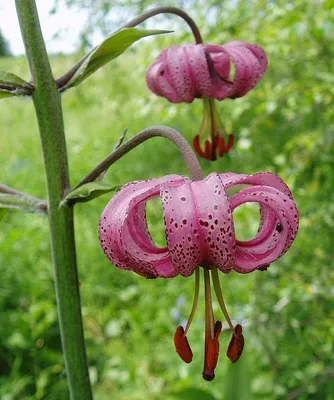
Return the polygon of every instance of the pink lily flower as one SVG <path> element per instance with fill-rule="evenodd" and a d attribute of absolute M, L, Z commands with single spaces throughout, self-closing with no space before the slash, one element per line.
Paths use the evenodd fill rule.
<path fill-rule="evenodd" d="M 228 153 L 234 143 L 234 136 L 227 133 L 219 117 L 214 102 L 214 98 L 220 101 L 229 98 L 234 99 L 245 95 L 256 86 L 265 73 L 268 64 L 266 55 L 263 49 L 257 45 L 238 41 L 233 41 L 221 46 L 199 44 L 195 45 L 173 46 L 162 52 L 157 59 L 150 67 L 147 73 L 147 85 L 156 95 L 164 97 L 174 103 L 186 102 L 190 103 L 196 98 L 203 98 L 204 112 L 204 118 L 199 133 L 194 139 L 194 146 L 198 154 L 207 159 L 213 160 Z"/>
<path fill-rule="evenodd" d="M 235 363 L 241 355 L 244 342 L 241 325 L 233 325 L 226 309 L 219 282 L 218 270 L 224 273 L 234 271 L 245 274 L 257 270 L 265 270 L 288 250 L 295 239 L 298 229 L 298 210 L 289 189 L 279 176 L 263 172 L 252 175 L 229 173 L 220 174 L 212 173 L 203 180 L 193 181 L 182 176 L 171 175 L 156 179 L 134 182 L 124 186 L 105 208 L 100 219 L 99 236 L 104 253 L 116 267 L 127 270 L 131 270 L 147 278 L 170 278 L 180 275 L 187 277 L 195 273 L 196 278 L 194 302 L 186 328 L 178 326 L 174 338 L 174 343 L 178 354 L 187 363 L 192 361 L 193 355 L 186 335 L 189 329 L 197 306 L 200 280 L 199 267 L 203 269 L 205 284 L 206 313 L 205 354 L 203 378 L 212 381 L 219 354 L 219 335 L 222 329 L 222 323 L 213 317 L 210 276 L 221 308 L 233 335 L 226 354 Z M 261 211 L 259 231 L 255 238 L 248 241 L 236 240 L 233 219 L 233 211 L 239 206 L 248 202 L 259 203 Z M 146 202 L 156 196 L 161 198 L 163 207 L 167 247 L 159 248 L 154 244 L 147 227 L 145 212 Z M 230 197 L 227 191 L 240 185 L 249 185 Z"/>

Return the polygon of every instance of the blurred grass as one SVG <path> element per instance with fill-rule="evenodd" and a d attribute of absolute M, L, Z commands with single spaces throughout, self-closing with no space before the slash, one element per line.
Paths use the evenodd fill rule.
<path fill-rule="evenodd" d="M 221 276 L 221 280 L 227 303 L 234 320 L 245 324 L 246 352 L 240 364 L 231 365 L 224 355 L 231 334 L 226 330 L 222 333 L 220 362 L 213 383 L 201 380 L 203 349 L 204 317 L 203 295 L 189 338 L 195 356 L 192 364 L 185 366 L 175 353 L 172 340 L 175 327 L 188 317 L 192 301 L 193 279 L 147 280 L 112 267 L 100 250 L 97 234 L 98 219 L 110 195 L 76 206 L 76 231 L 83 310 L 91 377 L 97 399 L 212 399 L 332 399 L 334 366 L 332 358 L 334 330 L 333 299 L 333 229 L 334 219 L 333 170 L 334 166 L 332 88 L 328 81 L 328 60 L 332 50 L 325 36 L 314 36 L 313 31 L 329 24 L 325 5 L 312 12 L 299 5 L 289 13 L 277 4 L 277 12 L 268 13 L 269 22 L 255 30 L 250 25 L 236 28 L 237 14 L 232 14 L 224 29 L 207 30 L 206 34 L 213 42 L 222 43 L 235 36 L 256 42 L 265 47 L 269 54 L 270 68 L 263 82 L 245 98 L 219 104 L 220 113 L 239 141 L 231 155 L 212 164 L 202 159 L 203 171 L 230 171 L 250 173 L 260 170 L 269 170 L 280 174 L 292 188 L 301 211 L 301 229 L 293 249 L 265 273 Z M 66 384 L 57 321 L 47 221 L 40 216 L 8 211 L 0 222 L 0 399 L 67 399 Z M 82 85 L 62 95 L 72 183 L 76 183 L 110 151 L 126 126 L 130 136 L 150 125 L 167 124 L 179 130 L 191 141 L 201 123 L 201 102 L 173 105 L 149 92 L 145 84 L 145 71 L 160 50 L 178 39 L 169 37 L 140 44 L 91 77 Z M 1 162 L 0 182 L 40 197 L 45 197 L 45 183 L 41 149 L 33 106 L 30 100 L 7 99 L 2 101 L 0 110 Z M 184 163 L 174 146 L 161 137 L 145 143 L 115 164 L 105 179 L 113 185 L 172 173 L 187 174 Z M 237 232 L 248 238 L 257 229 L 256 210 L 241 206 L 237 216 Z M 0 68 L 29 79 L 27 62 L 21 58 L 0 58 Z M 160 211 L 152 204 L 148 210 L 153 237 L 162 245 L 164 237 Z M 50 59 L 57 76 L 68 69 L 77 58 L 58 56 Z M 301 36 L 297 28 L 302 22 L 307 25 Z M 222 318 L 215 302 L 214 309 L 217 317 Z"/>

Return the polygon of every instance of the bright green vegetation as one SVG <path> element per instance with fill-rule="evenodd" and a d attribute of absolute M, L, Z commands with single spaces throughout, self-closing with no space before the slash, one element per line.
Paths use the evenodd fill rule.
<path fill-rule="evenodd" d="M 296 2 L 293 9 L 275 6 L 261 18 L 261 2 L 246 15 L 242 9 L 230 11 L 229 17 L 223 13 L 221 27 L 208 27 L 204 32 L 207 42 L 222 43 L 236 38 L 260 44 L 268 53 L 271 67 L 260 85 L 243 99 L 223 101 L 219 106 L 222 118 L 237 137 L 237 144 L 231 155 L 214 163 L 201 161 L 206 174 L 213 170 L 250 173 L 266 169 L 278 173 L 290 185 L 300 209 L 301 223 L 300 232 L 291 250 L 266 272 L 255 272 L 249 275 L 220 275 L 227 305 L 234 320 L 243 323 L 246 343 L 245 353 L 237 364 L 233 365 L 224 355 L 230 336 L 225 321 L 221 341 L 221 353 L 215 381 L 208 383 L 201 379 L 203 351 L 204 316 L 203 293 L 189 336 L 195 360 L 188 366 L 179 359 L 173 347 L 174 329 L 189 316 L 194 279 L 150 280 L 114 268 L 103 255 L 98 242 L 97 229 L 99 216 L 110 198 L 109 194 L 75 207 L 77 245 L 85 331 L 92 384 L 96 400 L 174 399 L 218 400 L 279 399 L 333 399 L 334 275 L 334 190 L 333 81 L 330 64 L 334 51 L 330 38 L 333 31 L 329 13 L 329 2 Z M 0 400 L 29 399 L 66 399 L 67 391 L 57 320 L 48 226 L 45 217 L 15 212 L 1 213 L 0 246 Z M 186 38 L 174 36 L 149 39 L 137 45 L 78 87 L 62 95 L 72 183 L 76 183 L 112 149 L 125 127 L 129 127 L 129 136 L 152 124 L 165 124 L 177 128 L 190 140 L 200 127 L 202 106 L 198 99 L 192 104 L 172 105 L 150 93 L 145 85 L 145 71 L 161 49 Z M 1 166 L 0 182 L 43 198 L 45 190 L 42 156 L 33 105 L 29 100 L 5 99 L 0 104 Z M 186 174 L 185 164 L 173 145 L 160 138 L 147 142 L 115 164 L 105 179 L 112 185 L 174 173 Z M 236 213 L 237 231 L 242 238 L 248 238 L 257 231 L 258 209 L 244 206 Z M 149 208 L 150 227 L 155 240 L 162 245 L 164 238 L 161 210 L 156 201 Z M 0 59 L 0 70 L 8 70 L 29 81 L 27 62 L 22 58 Z M 50 60 L 57 76 L 69 68 L 77 58 L 56 57 Z M 222 318 L 216 303 L 216 318 Z"/>

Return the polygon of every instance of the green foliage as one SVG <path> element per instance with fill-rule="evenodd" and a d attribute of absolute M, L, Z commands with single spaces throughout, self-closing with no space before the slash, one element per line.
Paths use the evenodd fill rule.
<path fill-rule="evenodd" d="M 137 41 L 144 37 L 166 33 L 169 31 L 151 30 L 145 30 L 133 28 L 125 28 L 113 34 L 105 40 L 92 51 L 84 61 L 66 85 L 66 88 L 70 88 L 79 84 L 100 68 L 123 53 L 127 48 Z"/>
<path fill-rule="evenodd" d="M 4 71 L 0 71 L 0 99 L 13 96 L 17 96 L 26 94 L 30 92 L 33 88 L 33 86 L 14 74 Z"/>
<path fill-rule="evenodd" d="M 0 57 L 9 56 L 10 54 L 10 50 L 7 42 L 0 30 Z"/>
<path fill-rule="evenodd" d="M 90 182 L 79 187 L 70 192 L 65 198 L 65 202 L 71 200 L 75 200 L 75 202 L 86 202 L 104 194 L 109 193 L 112 191 L 116 191 L 120 186 L 113 186 L 106 184 L 98 182 Z M 0 208 L 1 206 L 1 196 L 0 198 Z"/>
<path fill-rule="evenodd" d="M 246 351 L 239 363 L 233 366 L 224 354 L 231 335 L 226 328 L 221 335 L 221 353 L 215 381 L 208 383 L 201 379 L 203 348 L 204 316 L 203 296 L 199 299 L 199 309 L 189 334 L 195 360 L 189 365 L 183 364 L 174 351 L 173 336 L 176 326 L 189 316 L 194 281 L 190 279 L 146 280 L 132 273 L 113 268 L 102 254 L 96 234 L 99 217 L 110 197 L 102 196 L 90 203 L 76 205 L 76 227 L 80 279 L 85 327 L 91 376 L 96 400 L 186 399 L 190 394 L 197 400 L 262 399 L 333 400 L 334 274 L 334 191 L 333 85 L 331 77 L 333 10 L 329 1 L 283 1 L 270 2 L 259 0 L 255 2 L 209 1 L 206 6 L 190 9 L 208 43 L 222 43 L 236 39 L 259 43 L 267 50 L 270 64 L 268 73 L 258 87 L 243 99 L 223 101 L 218 107 L 227 128 L 235 133 L 238 143 L 229 156 L 213 163 L 201 161 L 206 174 L 214 170 L 252 173 L 261 170 L 269 170 L 281 175 L 291 187 L 301 212 L 300 232 L 291 250 L 267 271 L 244 275 L 232 274 L 220 277 L 226 301 L 234 320 L 244 324 Z M 8 212 L 2 217 L 0 236 L 0 398 L 35 399 L 66 399 L 64 369 L 58 330 L 47 224 L 45 219 L 34 215 Z M 130 136 L 148 126 L 162 123 L 179 129 L 190 140 L 198 131 L 202 117 L 202 102 L 173 105 L 149 92 L 145 84 L 145 71 L 163 48 L 181 41 L 178 35 L 174 34 L 137 46 L 94 75 L 81 86 L 63 95 L 65 119 L 72 179 L 74 185 L 108 154 L 123 128 L 128 125 Z M 45 198 L 45 186 L 39 138 L 32 103 L 12 98 L 2 102 L 0 118 L 2 182 L 41 198 Z M 186 167 L 173 145 L 160 137 L 143 144 L 112 167 L 104 181 L 113 185 L 173 173 L 187 174 Z M 256 231 L 258 214 L 248 207 L 240 207 L 236 216 L 236 230 L 248 237 Z M 163 224 L 158 209 L 149 207 L 149 226 L 157 243 L 163 245 Z M 28 70 L 25 60 L 0 59 L 0 69 L 9 70 L 20 76 L 26 76 Z M 74 59 L 59 57 L 51 60 L 57 77 L 74 64 Z M 193 41 L 186 28 L 182 28 L 182 43 Z M 173 29 L 175 25 L 170 21 L 163 26 Z M 215 303 L 216 318 L 222 318 Z"/>
<path fill-rule="evenodd" d="M 35 213 L 42 212 L 41 206 L 41 202 L 36 199 L 17 195 L 7 194 L 0 193 L 0 209 L 2 208 L 6 208 L 19 210 L 27 212 L 31 212 Z"/>

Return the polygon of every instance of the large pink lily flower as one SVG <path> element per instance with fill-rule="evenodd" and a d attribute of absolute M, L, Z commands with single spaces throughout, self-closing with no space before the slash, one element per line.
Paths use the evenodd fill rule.
<path fill-rule="evenodd" d="M 240 273 L 249 273 L 255 270 L 265 270 L 289 249 L 297 235 L 299 218 L 296 205 L 289 189 L 282 179 L 271 173 L 262 172 L 252 175 L 229 173 L 220 174 L 212 173 L 204 180 L 192 181 L 182 176 L 172 175 L 150 180 L 134 182 L 124 186 L 106 207 L 101 216 L 99 232 L 100 240 L 103 250 L 112 263 L 119 268 L 133 271 L 147 278 L 170 278 L 180 275 L 187 277 L 195 273 L 196 279 L 194 303 L 186 328 L 178 327 L 174 339 L 176 351 L 185 362 L 192 362 L 193 355 L 186 335 L 189 329 L 197 305 L 199 288 L 199 266 L 203 269 L 205 284 L 206 313 L 205 356 L 203 374 L 204 379 L 213 380 L 219 353 L 218 337 L 222 328 L 222 322 L 214 320 L 211 300 L 210 274 L 220 306 L 233 334 L 227 353 L 232 362 L 237 361 L 242 352 L 244 340 L 241 325 L 233 326 L 226 309 L 219 282 L 218 270 L 228 274 L 233 270 Z M 236 240 L 233 219 L 233 211 L 239 206 L 248 202 L 255 202 L 260 205 L 261 213 L 258 234 L 251 241 Z M 146 220 L 145 211 L 147 201 L 157 196 L 161 199 L 163 207 L 167 247 L 163 248 L 156 247 L 149 233 Z M 230 197 L 227 190 L 240 186 L 249 185 Z"/>
<path fill-rule="evenodd" d="M 204 118 L 199 133 L 194 139 L 194 146 L 198 154 L 207 159 L 213 160 L 228 153 L 234 143 L 234 136 L 227 133 L 219 117 L 214 102 L 214 98 L 220 101 L 229 98 L 234 99 L 245 95 L 256 86 L 263 76 L 267 68 L 267 58 L 263 49 L 255 44 L 251 44 L 240 41 L 233 41 L 221 46 L 199 44 L 195 45 L 173 46 L 162 52 L 157 59 L 150 67 L 147 73 L 147 85 L 156 94 L 165 98 L 174 103 L 186 102 L 190 103 L 196 98 L 203 98 L 204 112 Z"/>

